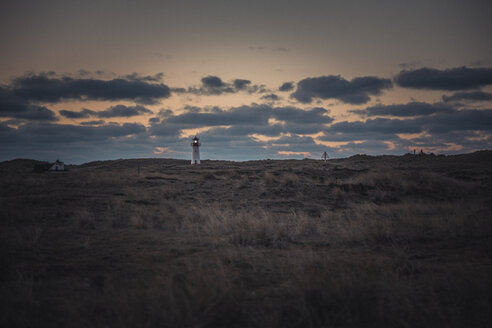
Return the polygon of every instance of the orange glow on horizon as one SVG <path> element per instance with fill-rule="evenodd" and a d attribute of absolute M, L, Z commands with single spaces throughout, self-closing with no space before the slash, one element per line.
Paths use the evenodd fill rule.
<path fill-rule="evenodd" d="M 283 156 L 299 155 L 303 155 L 304 157 L 308 157 L 312 156 L 310 152 L 305 152 L 287 151 L 278 151 L 277 154 Z"/>

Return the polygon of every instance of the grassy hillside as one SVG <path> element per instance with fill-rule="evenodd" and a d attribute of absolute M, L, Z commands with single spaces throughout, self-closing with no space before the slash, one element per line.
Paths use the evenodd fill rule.
<path fill-rule="evenodd" d="M 140 159 L 94 162 L 70 167 L 68 172 L 32 173 L 33 160 L 17 160 L 0 163 L 0 326 L 5 327 L 89 327 L 406 327 L 421 326 L 462 327 L 484 327 L 490 325 L 492 313 L 492 151 L 484 151 L 471 154 L 445 157 L 425 156 L 357 156 L 325 162 L 312 160 L 256 161 L 244 162 L 204 161 L 198 166 L 190 166 L 188 161 L 164 159 Z"/>

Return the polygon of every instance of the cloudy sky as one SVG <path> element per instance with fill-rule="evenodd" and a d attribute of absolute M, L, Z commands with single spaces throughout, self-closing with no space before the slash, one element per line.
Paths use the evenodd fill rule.
<path fill-rule="evenodd" d="M 191 137 L 197 133 L 202 143 L 202 158 L 231 160 L 301 158 L 319 158 L 325 150 L 331 158 L 359 154 L 403 154 L 414 149 L 437 153 L 452 154 L 492 148 L 492 4 L 489 0 L 447 1 L 350 1 L 256 1 L 181 0 L 177 1 L 121 1 L 109 0 L 61 1 L 9 0 L 0 2 L 0 160 L 27 158 L 53 161 L 58 158 L 70 163 L 81 163 L 94 160 L 146 157 L 189 158 Z"/>

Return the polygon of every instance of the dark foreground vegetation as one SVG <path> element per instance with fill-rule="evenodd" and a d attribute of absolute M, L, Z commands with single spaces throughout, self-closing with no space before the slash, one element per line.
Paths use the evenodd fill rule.
<path fill-rule="evenodd" d="M 464 155 L 440 157 L 427 156 L 379 157 L 357 156 L 341 160 L 263 161 L 240 162 L 205 161 L 199 166 L 190 166 L 186 160 L 147 159 L 95 162 L 70 167 L 68 172 L 32 173 L 35 161 L 17 160 L 0 163 L 0 327 L 413 327 L 491 327 L 492 312 L 492 151 Z"/>

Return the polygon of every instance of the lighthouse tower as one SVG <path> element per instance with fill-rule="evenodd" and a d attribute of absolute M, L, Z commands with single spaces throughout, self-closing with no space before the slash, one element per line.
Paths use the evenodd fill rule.
<path fill-rule="evenodd" d="M 199 149 L 200 145 L 199 140 L 196 135 L 191 143 L 192 149 L 192 155 L 191 164 L 200 164 L 200 156 Z"/>

